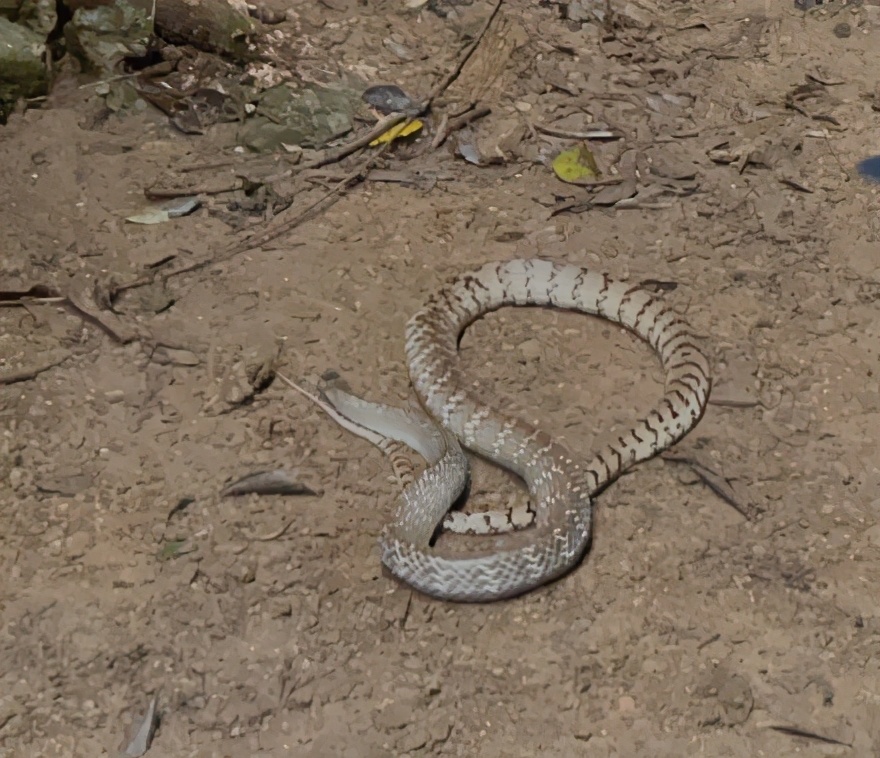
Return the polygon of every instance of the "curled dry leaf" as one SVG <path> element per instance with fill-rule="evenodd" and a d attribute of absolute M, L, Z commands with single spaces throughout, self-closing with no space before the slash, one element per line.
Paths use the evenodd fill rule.
<path fill-rule="evenodd" d="M 282 468 L 270 471 L 256 472 L 245 476 L 227 485 L 221 492 L 221 496 L 239 496 L 253 493 L 261 495 L 310 495 L 314 496 L 319 494 L 307 486 L 297 481 L 298 475 L 297 471 L 289 471 Z"/>
<path fill-rule="evenodd" d="M 187 197 L 185 198 L 179 198 L 174 202 L 161 207 L 152 208 L 125 218 L 127 222 L 146 225 L 163 223 L 173 218 L 181 217 L 190 214 L 200 207 L 201 201 L 195 197 Z"/>
<path fill-rule="evenodd" d="M 637 191 L 637 183 L 634 177 L 628 177 L 619 183 L 606 186 L 597 193 L 592 199 L 593 204 L 599 206 L 612 206 L 622 201 L 634 197 Z"/>

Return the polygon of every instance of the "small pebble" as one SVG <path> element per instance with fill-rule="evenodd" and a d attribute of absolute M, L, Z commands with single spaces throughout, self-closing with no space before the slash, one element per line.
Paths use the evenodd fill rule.
<path fill-rule="evenodd" d="M 851 26 L 845 22 L 841 22 L 834 27 L 833 32 L 835 36 L 842 39 L 850 37 L 852 32 Z"/>
<path fill-rule="evenodd" d="M 519 346 L 520 351 L 524 359 L 531 361 L 539 360 L 543 352 L 541 342 L 536 339 L 530 339 L 521 343 Z"/>
<path fill-rule="evenodd" d="M 24 470 L 17 467 L 10 470 L 8 477 L 9 484 L 12 490 L 16 490 L 20 488 L 24 479 Z"/>
<path fill-rule="evenodd" d="M 111 390 L 105 392 L 104 395 L 105 399 L 110 403 L 114 404 L 119 402 L 124 399 L 124 392 L 121 390 Z"/>

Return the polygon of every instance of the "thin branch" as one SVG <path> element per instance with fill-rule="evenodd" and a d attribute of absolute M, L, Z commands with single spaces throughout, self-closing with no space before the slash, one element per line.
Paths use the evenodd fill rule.
<path fill-rule="evenodd" d="M 60 358 L 25 369 L 0 375 L 0 385 L 6 385 L 29 380 L 34 378 L 40 374 L 63 363 L 72 356 L 68 353 Z"/>
<path fill-rule="evenodd" d="M 537 123 L 533 125 L 535 130 L 546 135 L 551 136 L 570 139 L 585 140 L 614 140 L 621 139 L 622 135 L 615 131 L 611 130 L 595 130 L 582 132 L 565 130 Z"/>
<path fill-rule="evenodd" d="M 344 177 L 325 194 L 294 217 L 267 230 L 260 234 L 246 237 L 216 257 L 206 258 L 165 274 L 163 278 L 166 282 L 170 277 L 224 261 L 248 250 L 263 246 L 285 234 L 329 207 L 345 194 L 352 185 L 361 181 L 385 153 L 394 140 L 392 140 L 373 153 L 355 169 Z M 478 47 L 504 1 L 496 0 L 487 18 L 452 70 L 433 89 L 425 100 L 413 111 L 406 113 L 395 112 L 382 119 L 370 130 L 356 139 L 311 161 L 297 167 L 297 173 L 309 169 L 319 168 L 338 161 L 367 146 L 379 136 L 401 123 L 405 126 L 429 111 L 434 100 L 446 90 L 458 77 L 466 64 Z M 462 125 L 485 114 L 478 109 L 462 117 L 467 119 Z M 148 283 L 152 278 L 144 277 L 123 287 L 127 289 Z"/>
<path fill-rule="evenodd" d="M 385 152 L 390 143 L 386 143 L 383 147 L 364 161 L 354 170 L 344 177 L 326 193 L 304 209 L 297 216 L 269 229 L 254 237 L 245 238 L 240 243 L 229 248 L 217 261 L 222 261 L 242 252 L 262 246 L 290 231 L 334 203 L 346 193 L 352 183 L 359 183 Z"/>
<path fill-rule="evenodd" d="M 427 98 L 421 105 L 419 113 L 423 114 L 429 110 L 434 100 L 438 97 L 458 78 L 467 62 L 476 50 L 502 5 L 503 0 L 496 0 L 491 11 L 469 46 L 465 50 L 454 69 L 436 85 Z"/>
<path fill-rule="evenodd" d="M 339 161 L 360 149 L 367 146 L 374 140 L 398 124 L 405 121 L 411 122 L 414 118 L 404 113 L 394 112 L 382 119 L 371 129 L 363 135 L 340 147 L 327 153 L 321 157 L 298 166 L 299 170 L 318 168 Z"/>
<path fill-rule="evenodd" d="M 829 744 L 849 747 L 853 747 L 853 743 L 839 740 L 808 729 L 795 726 L 777 725 L 769 725 L 770 729 L 787 735 L 810 739 Z"/>
<path fill-rule="evenodd" d="M 738 512 L 748 521 L 754 521 L 755 517 L 754 508 L 749 504 L 741 503 L 727 480 L 702 464 L 694 458 L 665 452 L 660 458 L 669 462 L 685 464 L 695 473 L 702 482 L 720 498 Z"/>
<path fill-rule="evenodd" d="M 480 106 L 456 118 L 450 120 L 445 118 L 433 140 L 431 145 L 432 149 L 436 149 L 443 144 L 450 134 L 462 128 L 470 123 L 491 113 L 491 109 L 486 106 Z"/>

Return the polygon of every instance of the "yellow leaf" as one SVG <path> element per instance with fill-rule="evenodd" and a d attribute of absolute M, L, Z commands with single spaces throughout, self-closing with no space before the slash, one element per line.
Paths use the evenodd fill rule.
<path fill-rule="evenodd" d="M 393 127 L 372 141 L 369 145 L 374 147 L 386 143 L 390 142 L 399 137 L 404 137 L 416 133 L 422 129 L 423 123 L 418 120 L 414 120 L 408 124 L 404 122 Z"/>
<path fill-rule="evenodd" d="M 575 184 L 589 184 L 601 179 L 601 174 L 593 154 L 585 142 L 559 154 L 552 162 L 552 168 L 557 177 L 563 181 Z"/>

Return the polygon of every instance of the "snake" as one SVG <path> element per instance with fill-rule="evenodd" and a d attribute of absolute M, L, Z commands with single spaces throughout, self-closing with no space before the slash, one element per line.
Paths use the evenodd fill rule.
<path fill-rule="evenodd" d="M 391 458 L 400 487 L 393 517 L 382 530 L 379 543 L 381 561 L 395 577 L 428 596 L 452 602 L 489 602 L 521 595 L 562 577 L 580 563 L 590 544 L 593 498 L 630 467 L 673 446 L 694 428 L 704 414 L 711 387 L 710 366 L 689 326 L 679 313 L 651 291 L 579 266 L 538 258 L 493 262 L 454 277 L 434 293 L 407 323 L 405 344 L 410 380 L 421 406 L 407 409 L 369 402 L 346 391 L 339 382 L 328 382 L 314 391 L 284 379 L 326 411 L 341 426 L 375 444 Z M 461 368 L 458 346 L 465 329 L 475 320 L 504 306 L 542 306 L 581 312 L 617 323 L 648 343 L 658 356 L 665 374 L 665 390 L 652 409 L 625 431 L 602 436 L 592 458 L 578 456 L 544 430 L 493 408 L 479 397 Z M 469 466 L 465 448 L 516 474 L 526 484 L 533 507 L 528 524 L 515 523 L 511 512 L 461 514 L 450 510 L 468 486 Z M 417 477 L 401 453 L 407 447 L 425 459 L 425 468 Z M 473 537 L 445 536 L 442 532 L 483 533 Z"/>

